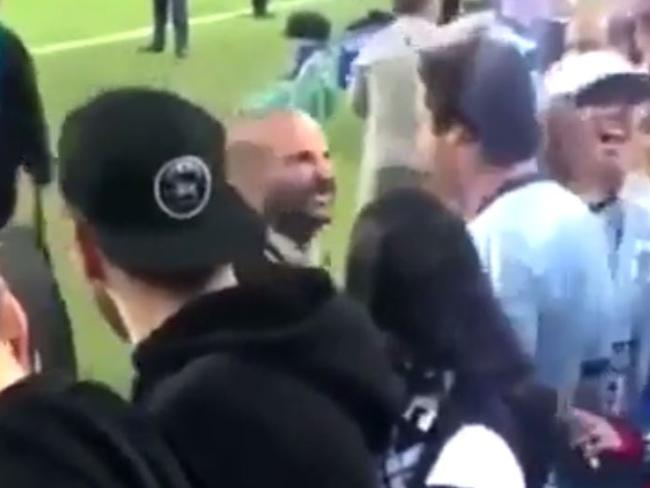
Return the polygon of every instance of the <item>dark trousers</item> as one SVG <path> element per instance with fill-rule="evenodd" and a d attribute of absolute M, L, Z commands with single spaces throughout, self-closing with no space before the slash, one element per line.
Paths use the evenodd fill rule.
<path fill-rule="evenodd" d="M 267 0 L 252 0 L 253 10 L 255 15 L 258 16 L 262 16 L 267 15 L 268 11 L 268 5 L 269 1 Z"/>
<path fill-rule="evenodd" d="M 171 5 L 171 15 L 175 33 L 176 49 L 177 52 L 183 51 L 187 49 L 189 32 L 187 0 L 153 0 L 154 10 L 154 37 L 153 44 L 155 48 L 162 49 L 165 47 L 166 35 L 166 29 L 169 18 L 169 11 Z"/>

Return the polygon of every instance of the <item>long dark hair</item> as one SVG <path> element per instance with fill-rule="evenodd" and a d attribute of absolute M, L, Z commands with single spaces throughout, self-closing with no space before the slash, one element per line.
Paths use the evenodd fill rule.
<path fill-rule="evenodd" d="M 347 291 L 365 305 L 378 325 L 401 350 L 400 360 L 406 358 L 420 367 L 409 368 L 404 378 L 412 394 L 419 394 L 419 374 L 429 368 L 452 371 L 456 377 L 455 385 L 439 416 L 439 435 L 446 438 L 467 421 L 484 423 L 505 437 L 524 466 L 528 487 L 543 486 L 554 450 L 556 401 L 554 392 L 534 383 L 531 362 L 523 352 L 481 266 L 480 260 L 464 222 L 432 197 L 417 190 L 402 190 L 390 194 L 364 208 L 354 228 L 347 266 Z"/>
<path fill-rule="evenodd" d="M 530 366 L 505 318 L 480 265 L 479 258 L 463 222 L 430 196 L 416 190 L 405 190 L 393 193 L 365 208 L 355 226 L 347 266 L 347 291 L 367 306 L 376 323 L 407 350 L 413 361 L 427 363 L 430 367 L 452 370 L 466 381 L 473 383 L 488 383 L 505 389 L 530 374 Z"/>

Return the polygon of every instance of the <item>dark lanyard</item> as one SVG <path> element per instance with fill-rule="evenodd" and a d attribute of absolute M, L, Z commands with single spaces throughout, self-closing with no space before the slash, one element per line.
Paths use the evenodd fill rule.
<path fill-rule="evenodd" d="M 617 195 L 612 195 L 602 201 L 588 205 L 593 214 L 601 214 L 611 207 L 619 202 L 619 199 Z M 617 251 L 622 243 L 624 231 L 624 224 L 625 218 L 624 213 L 624 209 L 621 208 L 620 220 L 614 224 L 616 224 L 614 231 L 614 251 Z"/>
<path fill-rule="evenodd" d="M 496 191 L 484 199 L 478 209 L 477 214 L 479 214 L 483 212 L 500 198 L 507 194 L 534 183 L 544 181 L 547 179 L 538 172 L 532 173 L 520 176 L 514 177 L 505 181 L 502 185 L 498 187 Z"/>

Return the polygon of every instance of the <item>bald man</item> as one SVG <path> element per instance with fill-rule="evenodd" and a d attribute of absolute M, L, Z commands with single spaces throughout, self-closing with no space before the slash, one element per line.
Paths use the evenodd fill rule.
<path fill-rule="evenodd" d="M 299 266 L 314 265 L 312 244 L 322 229 L 331 222 L 336 189 L 333 168 L 325 135 L 319 124 L 306 114 L 290 111 L 277 111 L 266 115 L 239 121 L 231 127 L 228 148 L 228 181 L 239 191 L 249 204 L 263 214 L 269 225 L 269 239 L 266 256 L 273 261 Z"/>

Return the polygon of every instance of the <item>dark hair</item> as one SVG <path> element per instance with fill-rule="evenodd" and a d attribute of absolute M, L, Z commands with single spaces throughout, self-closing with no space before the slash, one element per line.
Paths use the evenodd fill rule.
<path fill-rule="evenodd" d="M 440 14 L 439 23 L 443 25 L 451 22 L 459 16 L 461 12 L 461 0 L 442 0 L 442 5 Z"/>
<path fill-rule="evenodd" d="M 432 112 L 433 126 L 436 133 L 443 133 L 458 125 L 464 127 L 479 143 L 488 164 L 510 166 L 535 156 L 541 133 L 537 122 L 535 94 L 529 69 L 525 59 L 514 46 L 489 34 L 489 30 L 477 23 L 473 28 L 471 20 L 465 19 L 442 29 L 441 36 L 449 41 L 422 54 L 421 75 L 427 91 L 427 105 Z"/>
<path fill-rule="evenodd" d="M 394 12 L 398 14 L 417 14 L 421 12 L 428 2 L 428 0 L 394 0 Z"/>
<path fill-rule="evenodd" d="M 400 368 L 412 395 L 431 391 L 420 391 L 420 385 L 427 388 L 427 379 L 421 373 L 441 369 L 454 371 L 456 379 L 449 397 L 441 406 L 437 430 L 444 439 L 468 420 L 484 423 L 505 437 L 521 461 L 531 486 L 541 486 L 546 478 L 555 443 L 555 417 L 557 401 L 554 392 L 532 383 L 532 364 L 523 352 L 482 270 L 479 257 L 463 222 L 432 197 L 418 190 L 409 189 L 393 192 L 365 208 L 355 225 L 347 265 L 347 291 L 367 307 L 376 323 L 389 335 L 389 343 L 396 343 L 399 349 L 396 360 L 410 362 L 410 368 Z M 416 478 L 425 479 L 432 464 L 421 463 L 427 472 L 416 473 Z"/>
<path fill-rule="evenodd" d="M 346 26 L 345 31 L 346 32 L 361 30 L 372 27 L 382 27 L 389 24 L 395 20 L 395 16 L 390 12 L 374 9 L 368 12 L 364 17 L 355 20 Z"/>
<path fill-rule="evenodd" d="M 484 382 L 503 385 L 506 390 L 530 373 L 529 361 L 522 352 L 481 268 L 479 258 L 463 222 L 430 196 L 416 190 L 405 190 L 392 193 L 365 208 L 355 225 L 347 265 L 347 291 L 366 305 L 378 326 L 405 347 L 412 360 L 428 367 L 450 369 L 472 384 Z"/>
<path fill-rule="evenodd" d="M 290 15 L 287 22 L 285 34 L 288 38 L 301 39 L 307 39 L 324 42 L 328 41 L 330 37 L 332 28 L 330 20 L 321 13 L 313 11 L 299 11 Z"/>

